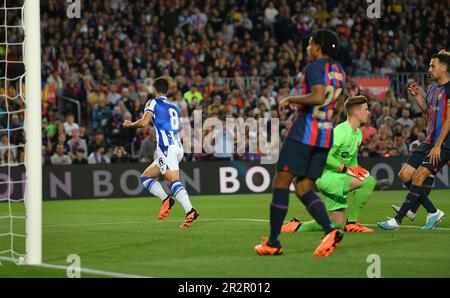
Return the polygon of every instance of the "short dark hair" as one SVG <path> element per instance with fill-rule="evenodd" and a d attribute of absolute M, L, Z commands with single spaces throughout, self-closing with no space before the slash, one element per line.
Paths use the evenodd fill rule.
<path fill-rule="evenodd" d="M 311 35 L 312 41 L 316 44 L 320 46 L 321 50 L 324 55 L 327 55 L 333 58 L 337 56 L 338 53 L 339 43 L 336 33 L 334 31 L 327 29 L 320 29 L 313 31 Z"/>
<path fill-rule="evenodd" d="M 153 86 L 156 90 L 158 93 L 167 94 L 168 88 L 169 85 L 167 80 L 165 78 L 161 77 L 160 77 L 156 79 Z"/>
<path fill-rule="evenodd" d="M 368 103 L 368 100 L 366 96 L 360 95 L 358 96 L 354 96 L 347 98 L 344 104 L 344 107 L 347 114 L 348 115 L 350 114 L 355 106 L 363 104 Z"/>
<path fill-rule="evenodd" d="M 450 52 L 449 52 L 445 50 L 440 50 L 440 51 L 432 56 L 432 60 L 433 59 L 435 58 L 439 60 L 439 62 L 445 64 L 447 68 L 447 70 L 450 74 Z"/>

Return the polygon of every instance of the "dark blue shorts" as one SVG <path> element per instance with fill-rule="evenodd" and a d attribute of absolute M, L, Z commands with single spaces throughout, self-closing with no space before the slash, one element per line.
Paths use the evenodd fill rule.
<path fill-rule="evenodd" d="M 325 166 L 329 150 L 328 148 L 313 147 L 293 140 L 288 138 L 286 139 L 281 148 L 277 165 L 277 170 L 282 171 L 289 172 L 298 177 L 307 177 L 314 180 L 318 179 L 321 176 Z"/>
<path fill-rule="evenodd" d="M 440 162 L 439 160 L 438 164 L 434 165 L 430 163 L 430 158 L 426 156 L 423 161 L 424 162 L 420 165 L 430 170 L 434 176 L 435 175 L 436 175 L 442 167 L 444 167 L 450 160 L 450 149 L 443 147 L 441 147 Z"/>
<path fill-rule="evenodd" d="M 416 169 L 421 166 L 426 168 L 430 170 L 433 175 L 437 174 L 439 170 L 449 162 L 450 158 L 450 149 L 441 146 L 441 151 L 440 162 L 436 165 L 432 165 L 428 156 L 435 144 L 429 144 L 423 143 L 412 152 L 409 157 L 407 163 L 411 166 Z"/>
<path fill-rule="evenodd" d="M 407 161 L 407 164 L 411 166 L 416 169 L 420 167 L 422 164 L 424 160 L 430 152 L 432 149 L 434 145 L 430 144 L 423 143 L 417 147 L 413 152 L 411 152 Z"/>

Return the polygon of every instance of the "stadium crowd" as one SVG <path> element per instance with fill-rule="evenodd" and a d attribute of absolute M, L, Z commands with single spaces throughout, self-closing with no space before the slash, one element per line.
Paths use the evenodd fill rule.
<path fill-rule="evenodd" d="M 67 18 L 65 1 L 49 0 L 43 3 L 41 21 L 42 39 L 43 133 L 43 156 L 46 164 L 99 163 L 138 161 L 151 161 L 156 144 L 151 128 L 132 130 L 121 127 L 124 119 L 137 120 L 142 114 L 144 105 L 151 95 L 153 79 L 160 76 L 171 77 L 171 99 L 178 104 L 186 121 L 193 121 L 193 111 L 200 110 L 203 117 L 241 117 L 246 118 L 280 117 L 280 134 L 282 141 L 292 121 L 292 114 L 278 115 L 277 102 L 287 95 L 302 92 L 298 75 L 307 64 L 306 55 L 307 38 L 314 29 L 325 27 L 334 29 L 338 34 L 341 46 L 338 59 L 344 67 L 349 77 L 376 75 L 387 76 L 402 72 L 426 72 L 431 55 L 438 50 L 449 47 L 449 13 L 447 0 L 389 0 L 382 3 L 381 19 L 369 19 L 366 15 L 367 4 L 349 0 L 296 1 L 216 0 L 190 1 L 183 0 L 137 1 L 115 0 L 83 1 L 80 18 Z M 406 155 L 425 139 L 425 116 L 406 93 L 396 94 L 390 89 L 383 101 L 370 98 L 371 122 L 362 127 L 363 141 L 360 152 L 361 156 L 391 156 Z M 20 147 L 7 150 L 7 143 L 20 144 L 22 136 L 11 135 L 9 140 L 4 132 L 1 137 L 0 151 L 2 163 L 10 159 L 19 160 L 23 154 Z M 191 160 L 222 159 L 259 159 L 259 154 L 226 154 L 217 149 L 215 154 L 186 154 L 185 159 Z M 231 133 L 224 133 L 218 147 L 232 147 L 236 140 Z M 349 79 L 342 98 L 362 92 Z M 3 127 L 22 125 L 23 117 L 12 118 L 8 122 L 1 113 Z M 77 106 L 63 98 L 73 98 L 82 106 L 78 117 Z M 337 108 L 337 121 L 344 121 L 345 115 Z M 252 132 L 247 132 L 246 138 L 252 137 Z M 7 109 L 3 100 L 2 109 Z"/>

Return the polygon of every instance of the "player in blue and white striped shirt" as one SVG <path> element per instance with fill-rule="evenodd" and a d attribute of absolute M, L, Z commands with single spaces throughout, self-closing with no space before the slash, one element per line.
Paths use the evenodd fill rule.
<path fill-rule="evenodd" d="M 181 114 L 179 108 L 175 105 L 167 100 L 168 81 L 163 78 L 157 78 L 154 83 L 154 98 L 147 101 L 142 118 L 134 122 L 125 119 L 124 127 L 135 127 L 139 128 L 148 126 L 152 121 L 157 140 L 157 146 L 155 154 L 155 160 L 143 173 L 141 177 L 141 182 L 146 189 L 163 201 L 161 209 L 157 219 L 163 219 L 168 215 L 175 201 L 166 193 L 156 178 L 162 174 L 169 183 L 173 194 L 183 207 L 186 213 L 185 222 L 179 227 L 190 227 L 193 221 L 198 218 L 198 213 L 192 206 L 187 192 L 180 181 L 179 165 L 184 153 L 180 137 L 180 133 L 182 129 L 181 122 Z"/>

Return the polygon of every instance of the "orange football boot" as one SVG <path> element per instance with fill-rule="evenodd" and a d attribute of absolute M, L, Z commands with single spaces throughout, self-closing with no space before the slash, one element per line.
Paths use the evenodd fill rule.
<path fill-rule="evenodd" d="M 193 207 L 186 215 L 185 220 L 181 226 L 179 227 L 184 228 L 186 228 L 191 226 L 193 221 L 197 219 L 199 215 L 195 209 Z"/>
<path fill-rule="evenodd" d="M 320 244 L 313 253 L 314 256 L 330 256 L 336 246 L 343 238 L 343 234 L 341 231 L 334 229 L 336 230 L 334 230 L 327 234 Z"/>
<path fill-rule="evenodd" d="M 351 223 L 347 223 L 345 226 L 345 232 L 374 232 L 374 230 L 370 228 L 363 226 L 358 220 L 357 222 Z"/>
<path fill-rule="evenodd" d="M 290 222 L 286 224 L 281 227 L 281 232 L 284 233 L 289 233 L 296 232 L 300 227 L 302 223 L 298 218 L 293 218 L 293 219 L 289 221 Z"/>
<path fill-rule="evenodd" d="M 262 243 L 255 246 L 254 249 L 257 254 L 261 256 L 268 255 L 279 255 L 283 254 L 283 249 L 281 246 L 277 247 L 269 246 L 268 243 L 268 238 L 264 237 Z"/>
<path fill-rule="evenodd" d="M 168 216 L 169 213 L 171 209 L 175 202 L 175 200 L 169 197 L 164 200 L 163 201 L 160 211 L 158 215 L 158 219 L 160 220 Z"/>

